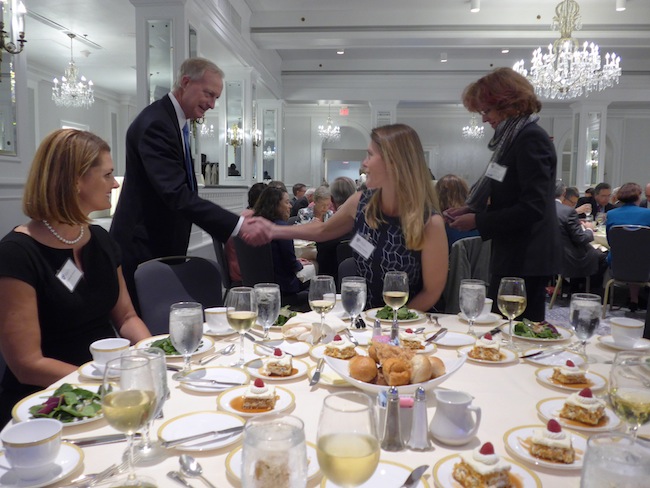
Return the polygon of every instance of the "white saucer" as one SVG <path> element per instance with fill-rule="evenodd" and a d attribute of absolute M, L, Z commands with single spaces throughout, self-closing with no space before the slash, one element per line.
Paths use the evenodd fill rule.
<path fill-rule="evenodd" d="M 499 321 L 505 320 L 501 315 L 491 312 L 487 314 L 477 317 L 474 322 L 474 325 L 491 325 Z M 468 321 L 465 315 L 459 311 L 458 316 L 463 322 L 467 323 Z"/>
<path fill-rule="evenodd" d="M 84 364 L 77 369 L 78 373 L 82 378 L 92 380 L 98 381 L 102 381 L 103 379 L 105 369 L 105 365 L 100 365 L 91 361 Z M 118 376 L 117 374 L 111 376 L 115 377 Z"/>
<path fill-rule="evenodd" d="M 84 457 L 82 450 L 74 445 L 63 442 L 58 455 L 50 472 L 46 475 L 38 479 L 26 481 L 19 480 L 11 469 L 6 466 L 6 461 L 4 458 L 4 453 L 0 453 L 0 487 L 5 488 L 37 488 L 47 486 L 55 483 L 65 478 L 71 474 L 82 464 Z"/>
<path fill-rule="evenodd" d="M 613 349 L 622 351 L 629 350 L 646 350 L 650 348 L 650 340 L 643 338 L 637 340 L 633 347 L 624 347 L 621 345 L 615 343 L 611 335 L 604 336 L 599 336 L 598 339 L 601 344 L 608 347 Z"/>
<path fill-rule="evenodd" d="M 605 407 L 605 417 L 603 425 L 594 426 L 573 420 L 560 417 L 559 413 L 565 402 L 566 398 L 549 398 L 538 402 L 536 407 L 539 414 L 546 422 L 552 418 L 556 419 L 564 428 L 568 429 L 577 430 L 590 433 L 611 431 L 616 429 L 621 425 L 621 421 L 611 409 Z"/>
<path fill-rule="evenodd" d="M 160 426 L 157 432 L 158 437 L 163 441 L 168 441 L 205 432 L 216 431 L 243 425 L 245 420 L 233 413 L 210 411 L 200 411 L 184 414 L 169 420 Z M 176 446 L 173 448 L 183 451 L 206 451 L 218 449 L 233 444 L 242 438 L 243 432 L 231 435 L 225 435 L 209 438 L 205 438 Z"/>
<path fill-rule="evenodd" d="M 226 464 L 227 474 L 231 477 L 240 482 L 241 478 L 242 454 L 242 447 L 240 446 L 229 453 L 226 459 Z M 310 442 L 306 442 L 307 466 L 307 474 L 308 480 L 314 480 L 320 473 L 320 468 L 318 463 L 316 446 Z"/>
<path fill-rule="evenodd" d="M 214 337 L 225 337 L 236 333 L 237 332 L 233 329 L 229 327 L 223 331 L 211 331 L 207 323 L 203 323 L 203 334 L 206 335 Z"/>
<path fill-rule="evenodd" d="M 400 487 L 413 469 L 395 462 L 381 460 L 379 463 L 373 475 L 364 483 L 357 488 Z M 340 486 L 324 477 L 320 485 L 323 488 L 337 488 Z M 421 478 L 414 488 L 429 488 L 429 485 L 425 479 Z"/>

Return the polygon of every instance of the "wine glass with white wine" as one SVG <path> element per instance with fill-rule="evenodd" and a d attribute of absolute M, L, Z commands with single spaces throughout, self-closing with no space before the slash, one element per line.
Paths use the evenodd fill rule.
<path fill-rule="evenodd" d="M 281 300 L 280 288 L 278 284 L 272 283 L 259 283 L 254 285 L 256 295 L 258 311 L 258 322 L 262 325 L 264 333 L 264 338 L 266 341 L 269 337 L 269 332 L 270 328 L 277 319 L 279 315 Z"/>
<path fill-rule="evenodd" d="M 196 302 L 179 302 L 171 304 L 170 308 L 169 325 L 171 343 L 178 352 L 183 356 L 184 362 L 182 370 L 174 374 L 171 378 L 178 380 L 187 375 L 191 370 L 191 357 L 199 345 L 201 341 L 203 333 L 203 308 L 201 304 Z"/>
<path fill-rule="evenodd" d="M 460 284 L 459 295 L 460 309 L 467 319 L 469 324 L 467 334 L 476 337 L 474 329 L 474 323 L 476 319 L 481 313 L 485 304 L 486 292 L 485 282 L 474 279 L 463 279 Z"/>
<path fill-rule="evenodd" d="M 509 319 L 509 326 L 508 333 L 509 337 L 507 346 L 514 351 L 518 351 L 518 347 L 514 342 L 513 320 L 525 311 L 527 304 L 526 292 L 524 279 L 517 277 L 505 277 L 501 279 L 497 297 L 497 301 L 498 307 L 502 314 Z"/>
<path fill-rule="evenodd" d="M 636 442 L 638 428 L 650 421 L 650 354 L 646 351 L 621 351 L 616 354 L 610 374 L 609 391 L 610 401 L 616 414 L 629 425 L 632 436 Z"/>
<path fill-rule="evenodd" d="M 383 284 L 383 298 L 385 303 L 393 309 L 393 321 L 391 329 L 391 342 L 397 345 L 399 344 L 398 313 L 398 309 L 407 303 L 409 296 L 409 289 L 408 276 L 405 272 L 399 271 L 390 271 L 385 274 Z"/>
<path fill-rule="evenodd" d="M 321 319 L 320 326 L 321 334 L 323 329 L 325 314 L 331 311 L 334 307 L 336 303 L 336 290 L 334 280 L 332 276 L 324 275 L 318 275 L 310 280 L 309 296 L 308 297 L 310 306 L 312 310 L 320 314 Z"/>
<path fill-rule="evenodd" d="M 324 401 L 319 420 L 317 436 L 317 458 L 321 470 L 327 478 L 337 485 L 344 488 L 350 488 L 358 486 L 370 479 L 377 467 L 380 457 L 380 444 L 377 436 L 373 400 L 367 395 L 360 392 L 341 392 L 326 396 Z"/>
<path fill-rule="evenodd" d="M 240 356 L 238 362 L 233 365 L 237 367 L 243 367 L 245 360 L 244 351 L 245 347 L 244 338 L 244 334 L 253 327 L 257 319 L 258 310 L 256 297 L 254 288 L 248 287 L 236 287 L 230 289 L 226 300 L 227 316 L 227 320 L 230 326 L 240 334 Z"/>

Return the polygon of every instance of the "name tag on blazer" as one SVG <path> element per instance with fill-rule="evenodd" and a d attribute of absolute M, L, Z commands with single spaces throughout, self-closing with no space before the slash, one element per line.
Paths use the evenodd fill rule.
<path fill-rule="evenodd" d="M 508 168 L 499 164 L 495 162 L 491 162 L 488 166 L 486 171 L 485 176 L 499 182 L 503 182 Z"/>

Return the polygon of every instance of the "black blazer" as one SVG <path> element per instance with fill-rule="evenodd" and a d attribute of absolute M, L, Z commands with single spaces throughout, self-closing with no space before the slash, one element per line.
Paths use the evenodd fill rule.
<path fill-rule="evenodd" d="M 598 271 L 599 251 L 593 248 L 590 243 L 594 238 L 592 232 L 583 229 L 577 214 L 574 208 L 562 204 L 556 201 L 556 209 L 562 245 L 562 261 L 561 272 L 564 277 L 584 277 L 593 275 Z"/>
<path fill-rule="evenodd" d="M 546 132 L 534 122 L 524 127 L 504 153 L 498 164 L 508 167 L 503 182 L 490 179 L 491 191 L 489 204 L 486 211 L 476 214 L 476 225 L 483 240 L 492 240 L 491 272 L 493 276 L 550 276 L 559 272 L 559 232 L 557 221 L 554 192 L 556 176 L 556 153 L 552 142 Z"/>

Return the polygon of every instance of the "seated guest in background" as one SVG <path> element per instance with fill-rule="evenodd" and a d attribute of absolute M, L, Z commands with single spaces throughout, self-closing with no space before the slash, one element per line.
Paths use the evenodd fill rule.
<path fill-rule="evenodd" d="M 583 219 L 586 217 L 586 207 L 584 207 L 585 204 L 589 204 L 591 209 L 595 208 L 596 204 L 594 197 L 594 188 L 590 187 L 584 191 L 584 196 L 579 198 L 575 205 L 577 213 L 578 213 L 580 218 Z M 578 210 L 582 208 L 582 211 Z"/>
<path fill-rule="evenodd" d="M 616 208 L 621 206 L 623 204 L 619 202 L 618 195 L 617 195 L 620 188 L 621 187 L 615 187 L 612 191 L 610 199 L 610 203 Z"/>
<path fill-rule="evenodd" d="M 0 241 L 0 351 L 7 364 L 2 383 L 0 399 L 0 424 L 4 425 L 10 418 L 12 408 L 18 400 L 57 381 L 92 359 L 88 346 L 96 340 L 119 335 L 134 343 L 150 336 L 149 330 L 137 315 L 130 299 L 122 273 L 120 249 L 101 226 L 90 225 L 89 213 L 111 208 L 111 190 L 119 186 L 113 175 L 113 165 L 108 144 L 93 133 L 70 129 L 60 129 L 47 136 L 37 150 L 26 182 L 23 201 L 23 211 L 31 220 L 16 227 Z"/>
<path fill-rule="evenodd" d="M 313 195 L 313 201 L 306 207 L 299 210 L 298 215 L 301 223 L 307 223 L 313 220 L 324 222 L 334 213 L 329 207 L 332 205 L 331 194 L 329 187 L 322 185 L 316 189 Z"/>
<path fill-rule="evenodd" d="M 273 181 L 269 181 L 267 184 L 268 187 L 276 187 L 286 192 L 288 191 L 284 182 L 277 180 L 271 180 Z"/>
<path fill-rule="evenodd" d="M 469 189 L 468 185 L 464 179 L 451 173 L 442 177 L 436 184 L 436 188 L 441 214 L 450 208 L 463 207 L 469 193 Z M 479 236 L 479 233 L 477 229 L 466 231 L 462 231 L 451 228 L 446 222 L 445 227 L 447 238 L 449 251 L 453 243 L 460 239 L 468 237 Z"/>
<path fill-rule="evenodd" d="M 615 208 L 616 208 L 610 201 L 612 195 L 612 191 L 611 186 L 607 183 L 602 182 L 597 185 L 594 190 L 594 197 L 595 205 L 593 205 L 592 212 L 594 219 L 601 213 L 606 213 Z"/>
<path fill-rule="evenodd" d="M 313 196 L 316 188 L 308 188 L 302 197 L 297 199 L 295 203 L 292 206 L 290 214 L 291 217 L 297 216 L 300 209 L 308 207 L 308 206 L 313 200 Z"/>
<path fill-rule="evenodd" d="M 637 225 L 650 226 L 650 209 L 639 207 L 641 192 L 641 187 L 636 183 L 631 182 L 621 186 L 618 193 L 618 200 L 622 202 L 622 206 L 611 210 L 607 213 L 606 228 L 608 234 L 612 226 L 627 225 Z M 634 313 L 639 307 L 639 303 L 638 298 L 640 289 L 638 285 L 629 285 L 630 299 L 628 307 Z M 611 262 L 612 256 L 612 249 L 607 259 Z M 645 248 L 638 252 L 649 252 Z"/>
<path fill-rule="evenodd" d="M 650 208 L 650 183 L 648 183 L 645 188 L 645 199 L 641 200 L 640 207 L 646 208 Z"/>
<path fill-rule="evenodd" d="M 292 190 L 293 196 L 290 200 L 290 201 L 292 205 L 299 199 L 303 197 L 307 189 L 306 185 L 303 183 L 297 183 L 293 185 Z"/>
<path fill-rule="evenodd" d="M 591 213 L 592 207 L 591 203 L 584 203 L 578 206 L 578 202 L 580 199 L 579 194 L 579 190 L 575 187 L 566 187 L 565 193 L 562 199 L 562 204 L 570 206 L 574 208 L 577 214 L 585 214 L 585 212 Z"/>

